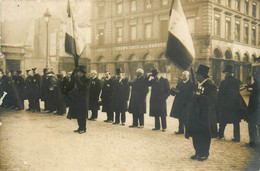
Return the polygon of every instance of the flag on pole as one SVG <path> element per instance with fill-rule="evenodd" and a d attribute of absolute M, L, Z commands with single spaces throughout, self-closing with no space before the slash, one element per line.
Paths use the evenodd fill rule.
<path fill-rule="evenodd" d="M 83 38 L 80 34 L 77 21 L 72 7 L 70 3 L 70 0 L 68 0 L 67 10 L 68 16 L 67 26 L 67 30 L 65 34 L 65 52 L 74 57 L 76 67 L 79 58 L 82 54 L 85 47 L 85 41 L 84 43 Z"/>
<path fill-rule="evenodd" d="M 188 27 L 187 21 L 184 13 L 182 7 L 180 0 L 173 0 L 172 8 L 170 14 L 169 28 L 168 29 L 169 33 L 166 50 L 166 58 L 170 60 L 172 62 L 178 67 L 186 70 L 191 64 L 195 56 L 195 52 L 193 43 Z"/>

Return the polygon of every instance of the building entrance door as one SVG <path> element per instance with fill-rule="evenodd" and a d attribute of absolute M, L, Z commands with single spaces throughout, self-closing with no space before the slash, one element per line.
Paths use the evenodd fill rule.
<path fill-rule="evenodd" d="M 6 59 L 6 71 L 8 71 L 12 70 L 16 71 L 20 70 L 20 60 L 16 60 Z"/>

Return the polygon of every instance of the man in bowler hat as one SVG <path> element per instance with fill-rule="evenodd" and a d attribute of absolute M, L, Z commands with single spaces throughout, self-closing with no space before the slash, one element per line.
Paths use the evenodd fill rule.
<path fill-rule="evenodd" d="M 151 86 L 152 90 L 151 88 L 150 107 L 150 116 L 155 118 L 155 128 L 151 129 L 155 131 L 158 130 L 160 130 L 161 126 L 160 126 L 162 123 L 162 131 L 165 132 L 167 127 L 166 117 L 167 115 L 167 110 L 166 101 L 169 95 L 170 87 L 169 83 L 167 79 L 162 77 L 159 73 L 158 69 L 154 68 L 151 72 L 152 73 L 148 78 L 148 86 Z M 161 119 L 161 123 L 160 125 L 160 121 Z"/>
<path fill-rule="evenodd" d="M 218 96 L 218 103 L 217 101 L 218 106 L 219 116 L 220 116 L 219 133 L 218 138 L 222 139 L 223 137 L 224 139 L 224 131 L 227 124 L 229 123 L 233 124 L 234 128 L 234 139 L 231 139 L 235 142 L 240 142 L 240 127 L 239 122 L 240 124 L 241 118 L 239 112 L 240 107 L 239 104 L 239 98 L 240 80 L 236 79 L 232 74 L 233 74 L 233 66 L 229 65 L 227 65 L 223 71 L 225 75 L 225 79 L 221 82 L 219 89 Z"/>
<path fill-rule="evenodd" d="M 216 87 L 209 78 L 208 73 L 210 68 L 204 65 L 199 65 L 198 69 L 196 73 L 196 77 L 198 82 L 198 86 L 197 89 L 193 95 L 190 109 L 187 124 L 185 136 L 187 138 L 192 137 L 194 149 L 195 149 L 195 155 L 191 156 L 191 159 L 196 160 L 202 161 L 207 159 L 209 155 L 209 151 L 212 137 L 216 137 L 217 133 L 217 123 L 216 114 L 214 108 L 216 92 L 217 92 Z"/>

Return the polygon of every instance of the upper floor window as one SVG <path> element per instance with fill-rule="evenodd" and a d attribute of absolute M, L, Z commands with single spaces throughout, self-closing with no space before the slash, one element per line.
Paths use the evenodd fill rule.
<path fill-rule="evenodd" d="M 226 6 L 231 7 L 231 0 L 226 0 Z"/>
<path fill-rule="evenodd" d="M 249 0 L 245 0 L 245 13 L 248 14 L 249 14 Z"/>
<path fill-rule="evenodd" d="M 122 14 L 123 9 L 123 5 L 122 2 L 118 2 L 117 5 L 117 14 Z"/>
<path fill-rule="evenodd" d="M 238 21 L 236 21 L 235 28 L 235 40 L 239 42 L 240 40 L 240 22 Z"/>
<path fill-rule="evenodd" d="M 187 21 L 189 29 L 190 34 L 194 34 L 195 32 L 195 18 L 194 17 L 192 18 L 188 18 Z"/>
<path fill-rule="evenodd" d="M 131 3 L 131 12 L 137 11 L 137 1 L 136 0 L 132 0 Z"/>
<path fill-rule="evenodd" d="M 131 35 L 130 39 L 131 41 L 135 41 L 137 38 L 137 30 L 136 25 L 132 25 L 131 27 L 130 25 L 130 37 Z"/>
<path fill-rule="evenodd" d="M 244 31 L 244 43 L 248 43 L 248 41 L 249 35 L 248 37 L 249 33 L 249 25 L 247 24 L 245 24 Z"/>
<path fill-rule="evenodd" d="M 161 0 L 161 5 L 163 6 L 167 6 L 168 5 L 168 1 L 170 0 Z"/>
<path fill-rule="evenodd" d="M 252 16 L 255 17 L 256 17 L 256 4 L 257 3 L 253 2 L 252 7 Z"/>
<path fill-rule="evenodd" d="M 104 15 L 105 10 L 104 9 L 104 3 L 99 3 L 98 6 L 98 15 L 99 17 L 103 17 Z"/>
<path fill-rule="evenodd" d="M 219 14 L 215 14 L 214 25 L 214 32 L 215 36 L 218 36 L 219 38 L 220 34 L 220 15 Z"/>
<path fill-rule="evenodd" d="M 226 18 L 225 29 L 226 38 L 229 39 L 231 39 L 231 19 L 230 18 Z"/>
<path fill-rule="evenodd" d="M 235 0 L 235 6 L 236 10 L 240 11 L 240 0 Z"/>
<path fill-rule="evenodd" d="M 117 27 L 117 42 L 120 43 L 122 42 L 123 38 L 123 33 L 122 35 L 123 31 L 122 27 Z"/>
<path fill-rule="evenodd" d="M 220 3 L 221 3 L 221 0 L 215 0 L 215 2 Z"/>
<path fill-rule="evenodd" d="M 162 40 L 167 40 L 168 36 L 168 20 L 161 20 L 161 36 Z"/>
<path fill-rule="evenodd" d="M 102 28 L 103 29 L 98 29 L 98 36 L 97 34 L 98 38 L 98 43 L 99 45 L 103 45 L 104 43 L 104 29 Z"/>
<path fill-rule="evenodd" d="M 145 23 L 145 37 L 146 41 L 147 39 L 151 39 L 152 37 L 152 24 L 151 23 L 147 23 L 146 25 Z"/>
<path fill-rule="evenodd" d="M 254 25 L 252 28 L 252 45 L 256 46 L 256 27 Z"/>
<path fill-rule="evenodd" d="M 146 9 L 151 9 L 152 7 L 152 5 L 151 0 L 146 0 Z"/>

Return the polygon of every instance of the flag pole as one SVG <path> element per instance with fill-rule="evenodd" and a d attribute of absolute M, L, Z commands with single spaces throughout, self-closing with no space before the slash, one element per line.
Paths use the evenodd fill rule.
<path fill-rule="evenodd" d="M 169 14 L 170 17 L 171 15 L 174 2 L 174 0 L 172 0 L 171 6 Z"/>

